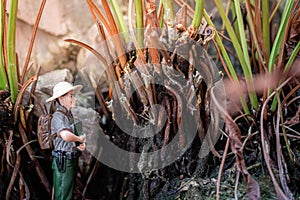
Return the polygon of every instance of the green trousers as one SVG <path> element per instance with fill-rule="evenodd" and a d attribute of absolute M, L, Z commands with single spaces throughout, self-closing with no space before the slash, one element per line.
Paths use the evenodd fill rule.
<path fill-rule="evenodd" d="M 72 200 L 74 189 L 77 171 L 77 167 L 78 159 L 66 159 L 66 168 L 65 172 L 61 173 L 58 169 L 56 163 L 56 159 L 54 156 L 52 163 L 53 174 L 54 192 L 55 200 Z"/>

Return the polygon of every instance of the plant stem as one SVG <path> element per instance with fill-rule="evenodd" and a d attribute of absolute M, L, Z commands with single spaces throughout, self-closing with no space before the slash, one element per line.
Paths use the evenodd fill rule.
<path fill-rule="evenodd" d="M 269 19 L 269 23 L 271 23 L 271 20 L 272 22 L 274 15 L 275 17 L 275 14 L 280 6 L 280 5 L 282 2 L 282 0 L 279 0 L 279 1 L 276 6 L 272 12 L 272 13 Z"/>
<path fill-rule="evenodd" d="M 117 36 L 115 37 L 112 38 L 112 39 L 115 46 L 122 70 L 124 68 L 127 62 L 127 61 L 126 57 L 122 48 L 123 44 L 124 41 L 120 39 L 124 39 Z M 119 31 L 117 26 L 115 20 L 108 3 L 107 0 L 101 0 L 103 8 L 104 8 L 106 15 L 110 24 L 110 25 L 113 35 L 119 34 Z"/>
<path fill-rule="evenodd" d="M 245 59 L 246 64 L 245 69 L 243 69 L 247 84 L 251 91 L 253 91 L 252 88 L 253 81 L 252 76 L 252 72 L 249 54 L 248 50 L 248 46 L 245 34 L 244 24 L 243 22 L 243 18 L 241 10 L 240 2 L 241 1 L 237 0 L 235 1 L 234 2 L 235 12 L 236 14 L 238 27 L 240 40 L 241 45 L 243 54 Z M 251 104 L 255 110 L 258 106 L 258 102 L 257 97 L 255 92 L 249 92 L 250 100 Z M 248 13 L 249 16 L 252 13 Z"/>
<path fill-rule="evenodd" d="M 118 24 L 118 26 L 124 37 L 125 42 L 128 43 L 130 41 L 130 37 L 128 32 L 128 28 L 127 27 L 123 16 L 122 11 L 118 2 L 119 1 L 114 0 L 110 0 L 110 2 L 113 8 L 114 13 L 116 17 Z"/>
<path fill-rule="evenodd" d="M 263 51 L 258 47 L 260 47 L 259 42 L 259 41 L 256 34 L 257 34 L 257 32 L 255 28 L 255 24 L 254 20 L 252 16 L 252 14 L 248 14 L 251 12 L 251 4 L 250 6 L 248 0 L 246 3 L 247 14 L 248 12 L 247 19 L 248 23 L 251 35 L 252 35 L 256 48 L 256 49 L 258 56 L 259 62 L 263 65 L 264 65 L 264 61 L 263 57 L 261 53 Z"/>
<path fill-rule="evenodd" d="M 292 0 L 290 0 L 286 3 L 282 17 L 282 19 L 273 45 L 271 51 L 270 57 L 268 65 L 269 72 L 272 72 L 274 69 L 274 64 L 276 59 L 280 52 L 280 48 L 281 48 L 285 32 L 288 19 L 290 15 L 291 10 L 293 6 L 294 1 Z"/>
<path fill-rule="evenodd" d="M 233 10 L 231 9 L 230 9 L 232 5 L 230 0 L 229 2 L 228 0 L 228 4 L 227 2 L 225 13 L 226 11 L 226 15 L 228 15 L 229 11 Z M 225 30 L 225 26 L 226 25 L 222 24 L 220 33 L 223 35 L 224 35 Z M 217 65 L 218 65 L 219 57 L 217 57 L 215 63 Z M 232 14 L 232 18 L 234 19 L 234 14 Z M 221 41 L 223 41 L 223 38 L 221 38 Z M 205 13 L 205 8 L 204 11 Z M 228 72 L 227 75 L 229 74 Z"/>
<path fill-rule="evenodd" d="M 297 55 L 300 49 L 300 43 L 299 41 L 292 53 L 286 65 L 285 66 L 284 72 L 287 72 L 290 68 L 291 67 L 293 62 Z M 275 111 L 278 101 L 277 96 L 275 96 L 272 103 L 270 110 L 273 111 Z M 279 93 L 282 91 L 277 92 Z"/>
<path fill-rule="evenodd" d="M 246 64 L 246 70 L 248 71 L 249 75 L 251 74 L 252 76 L 252 72 L 251 68 L 249 55 L 248 51 L 248 47 L 245 34 L 243 19 L 243 15 L 242 17 L 240 2 L 237 0 L 235 1 L 234 2 L 235 12 L 236 14 L 238 27 L 239 31 L 240 41 Z"/>
<path fill-rule="evenodd" d="M 262 28 L 263 40 L 266 51 L 267 56 L 271 55 L 270 54 L 270 32 L 269 15 L 269 0 L 263 0 L 261 1 L 262 5 Z"/>
<path fill-rule="evenodd" d="M 232 27 L 229 19 L 225 13 L 222 3 L 220 0 L 214 0 L 215 4 L 224 23 L 227 31 L 231 39 L 236 52 L 242 67 L 243 71 L 246 81 L 247 85 L 251 88 L 253 79 L 252 74 L 248 52 L 247 46 L 246 39 L 241 38 L 242 41 L 243 51 L 238 41 L 238 39 Z M 242 18 L 240 10 L 239 3 L 237 4 L 238 1 L 235 1 L 236 6 L 235 4 L 237 16 L 240 31 L 244 33 L 239 35 L 245 37 L 243 28 Z M 249 92 L 249 95 L 252 106 L 256 109 L 258 105 L 257 95 L 253 92 Z"/>
<path fill-rule="evenodd" d="M 239 84 L 238 78 L 236 74 L 235 70 L 228 54 L 216 29 L 213 23 L 208 14 L 204 8 L 204 16 L 208 24 L 214 28 L 215 32 L 215 38 L 216 42 L 218 45 L 226 63 L 229 66 L 227 66 L 230 72 L 230 74 L 233 80 L 236 84 Z M 242 96 L 240 99 L 243 109 L 246 114 L 250 114 L 250 112 L 246 102 L 244 98 Z"/>
<path fill-rule="evenodd" d="M 168 27 L 172 28 L 174 27 L 175 19 L 175 14 L 173 2 L 172 0 L 164 0 L 163 4 L 164 6 L 164 13 L 166 17 L 165 18 L 167 21 Z"/>
<path fill-rule="evenodd" d="M 2 1 L 0 4 L 1 15 L 0 16 L 0 42 L 1 46 L 0 51 L 0 90 L 3 90 L 8 88 L 8 83 L 6 70 L 5 70 L 3 54 L 2 49 L 3 39 L 3 35 L 4 27 L 3 29 L 4 23 L 4 19 L 3 21 L 4 15 L 4 6 Z"/>
<path fill-rule="evenodd" d="M 284 126 L 285 119 L 284 121 L 282 110 L 281 111 L 282 105 L 282 101 L 281 103 L 280 99 L 278 91 L 276 94 L 276 98 L 279 99 L 278 106 L 278 114 L 280 117 L 281 122 L 282 126 L 282 130 L 285 143 L 285 145 L 287 149 L 289 157 L 291 162 L 294 163 L 295 159 L 294 158 L 293 153 L 291 149 L 290 143 L 287 137 L 286 133 L 285 124 Z M 277 132 L 279 133 L 279 129 Z"/>
<path fill-rule="evenodd" d="M 88 4 L 90 11 L 96 15 L 103 24 L 105 27 L 107 31 L 110 38 L 111 38 L 117 53 L 120 63 L 121 67 L 124 68 L 126 64 L 126 57 L 123 50 L 123 46 L 121 38 L 116 35 L 119 34 L 119 31 L 114 20 L 114 18 L 112 14 L 109 6 L 107 2 L 107 0 L 103 0 L 101 1 L 104 9 L 106 13 L 107 17 L 104 16 L 101 10 L 97 6 L 93 0 L 86 0 L 86 1 Z M 96 18 L 95 17 L 94 19 L 97 24 L 98 22 Z M 108 20 L 108 21 L 106 20 L 107 18 Z"/>
<path fill-rule="evenodd" d="M 215 31 L 215 38 L 216 42 L 218 45 L 226 63 L 230 72 L 229 76 L 231 76 L 234 81 L 237 81 L 238 79 L 235 70 L 228 54 L 226 50 L 218 33 L 210 17 L 206 11 L 204 11 L 204 16 L 207 22 L 210 26 L 212 26 Z"/>
<path fill-rule="evenodd" d="M 136 15 L 136 36 L 138 43 L 139 47 L 142 48 L 143 48 L 143 39 L 144 41 L 143 32 L 144 25 L 143 20 L 143 13 L 142 0 L 134 0 L 135 9 Z"/>
<path fill-rule="evenodd" d="M 268 65 L 268 68 L 270 72 L 273 72 L 274 68 L 274 63 L 280 52 L 280 48 L 282 47 L 283 42 L 286 28 L 290 15 L 294 2 L 295 1 L 287 1 L 287 2 L 285 5 L 284 11 L 282 17 L 282 18 L 276 37 L 272 48 Z M 277 106 L 278 100 L 275 95 L 270 110 L 274 112 Z M 288 63 L 290 66 L 294 58 L 294 56 L 291 56 L 288 62 Z M 289 69 L 289 66 L 286 66 L 285 69 L 288 67 Z M 296 49 L 295 48 L 293 53 L 294 53 Z M 269 93 L 271 92 L 270 90 Z"/>
<path fill-rule="evenodd" d="M 233 2 L 231 3 L 230 4 L 230 9 L 233 21 L 232 24 L 233 22 L 233 26 L 239 40 L 240 42 L 240 37 L 239 30 L 237 22 L 237 17 L 235 9 Z M 225 13 L 228 15 L 228 12 Z M 221 25 L 224 26 L 224 25 L 225 24 Z"/>
<path fill-rule="evenodd" d="M 192 23 L 192 26 L 196 29 L 198 29 L 201 23 L 203 14 L 204 6 L 205 1 L 203 0 L 196 0 L 195 12 L 194 15 Z"/>
<path fill-rule="evenodd" d="M 7 50 L 8 56 L 8 73 L 11 96 L 11 100 L 14 104 L 18 94 L 18 80 L 16 64 L 16 52 L 15 48 L 16 36 L 16 21 L 18 4 L 18 0 L 13 0 L 15 1 L 11 1 L 11 6 L 9 15 L 8 32 L 8 37 L 7 44 L 8 52 Z"/>
<path fill-rule="evenodd" d="M 164 12 L 162 9 L 162 16 L 159 22 L 160 27 L 159 25 L 159 27 L 162 28 L 163 27 L 164 19 L 163 14 L 164 16 Z M 158 10 L 160 11 L 162 6 L 164 6 L 164 0 L 160 0 L 159 3 L 159 9 Z"/>
<path fill-rule="evenodd" d="M 300 42 L 299 40 L 291 55 L 290 56 L 290 57 L 286 65 L 284 70 L 285 72 L 289 70 L 294 60 L 298 54 L 298 53 L 300 50 Z"/>
<path fill-rule="evenodd" d="M 41 3 L 36 20 L 34 25 L 30 42 L 29 47 L 26 58 L 22 73 L 21 79 L 20 80 L 20 84 L 23 84 L 24 82 L 25 76 L 28 69 L 28 65 L 30 60 L 30 58 L 32 51 L 36 35 L 39 23 L 46 3 L 46 0 L 43 0 Z"/>

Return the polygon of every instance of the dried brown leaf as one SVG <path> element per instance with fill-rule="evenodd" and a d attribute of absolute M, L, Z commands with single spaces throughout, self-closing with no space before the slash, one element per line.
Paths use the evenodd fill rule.
<path fill-rule="evenodd" d="M 260 199 L 260 191 L 258 183 L 254 180 L 250 174 L 247 174 L 243 177 L 245 177 L 246 187 L 248 198 L 250 200 L 255 200 Z"/>
<path fill-rule="evenodd" d="M 227 117 L 226 120 L 226 132 L 227 132 L 230 139 L 230 143 L 232 152 L 236 155 L 236 164 L 237 168 L 243 175 L 245 182 L 247 191 L 248 199 L 260 199 L 260 191 L 258 183 L 252 178 L 247 169 L 246 166 L 244 158 L 243 153 L 241 138 L 241 134 L 240 130 L 235 122 Z"/>

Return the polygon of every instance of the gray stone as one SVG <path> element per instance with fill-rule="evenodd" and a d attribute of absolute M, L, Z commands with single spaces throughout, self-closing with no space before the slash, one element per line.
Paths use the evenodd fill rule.
<path fill-rule="evenodd" d="M 35 74 L 36 69 L 40 66 L 42 66 L 41 74 L 57 69 L 67 68 L 76 73 L 77 68 L 76 63 L 76 58 L 80 48 L 77 46 L 64 41 L 64 39 L 69 38 L 75 39 L 80 41 L 84 41 L 88 37 L 87 32 L 94 23 L 93 19 L 89 11 L 88 5 L 85 1 L 79 0 L 66 0 L 62 1 L 58 0 L 52 0 L 46 2 L 37 32 L 30 59 L 29 65 L 33 65 L 31 69 L 27 73 L 26 79 Z M 40 5 L 43 0 L 23 0 L 18 2 L 18 7 L 16 35 L 16 51 L 18 56 L 20 71 L 23 71 L 23 68 L 27 54 L 30 40 Z M 7 1 L 7 12 L 10 12 L 10 5 L 11 1 Z"/>
<path fill-rule="evenodd" d="M 93 155 L 95 158 L 99 152 L 100 150 L 101 152 L 100 138 L 100 134 L 104 134 L 100 126 L 101 118 L 99 114 L 94 110 L 91 108 L 77 107 L 72 109 L 72 113 L 74 117 L 76 123 L 79 119 L 82 123 L 82 127 L 83 131 L 87 136 L 86 143 L 86 152 L 85 150 L 79 160 L 80 164 L 79 166 L 82 172 L 87 172 L 93 159 Z"/>
<path fill-rule="evenodd" d="M 82 33 L 88 30 L 93 22 L 93 18 L 89 13 L 89 9 L 87 3 L 81 0 L 63 0 L 65 1 L 57 0 L 52 0 L 46 2 L 39 26 L 39 28 L 53 35 L 58 36 L 62 36 L 66 35 L 70 33 Z M 18 2 L 18 13 L 17 18 L 31 25 L 35 24 L 36 17 L 42 0 L 23 0 Z M 10 5 L 10 1 L 8 1 L 7 9 L 9 12 Z"/>
<path fill-rule="evenodd" d="M 37 85 L 37 90 L 39 90 L 49 95 L 52 95 L 52 90 L 55 84 L 61 81 L 64 81 L 73 82 L 74 79 L 72 74 L 71 74 L 70 70 L 66 69 L 61 69 L 63 70 L 56 70 L 39 76 L 38 82 Z"/>
<path fill-rule="evenodd" d="M 101 119 L 100 115 L 96 111 L 91 108 L 86 108 L 77 106 L 77 107 L 72 109 L 72 113 L 74 117 L 75 121 L 80 120 L 82 123 L 83 128 L 82 126 L 83 131 L 87 136 L 87 143 L 89 146 L 89 151 L 94 152 L 95 145 L 97 145 L 97 140 L 99 133 L 100 135 L 102 130 L 100 126 Z"/>

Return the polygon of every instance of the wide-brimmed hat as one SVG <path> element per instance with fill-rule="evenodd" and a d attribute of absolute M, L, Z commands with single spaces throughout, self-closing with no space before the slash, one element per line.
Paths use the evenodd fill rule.
<path fill-rule="evenodd" d="M 80 91 L 81 90 L 83 86 L 81 85 L 79 85 L 73 86 L 71 83 L 63 81 L 64 82 L 60 82 L 56 84 L 53 88 L 53 93 L 52 97 L 51 97 L 45 101 L 48 102 L 49 102 L 56 99 L 73 90 L 76 92 Z"/>

